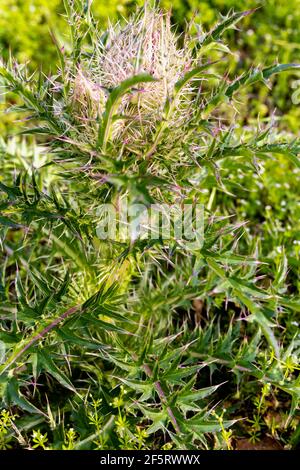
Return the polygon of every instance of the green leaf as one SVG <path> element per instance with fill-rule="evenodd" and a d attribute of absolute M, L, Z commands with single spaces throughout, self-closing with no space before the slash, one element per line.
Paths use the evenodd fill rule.
<path fill-rule="evenodd" d="M 186 390 L 179 392 L 178 397 L 178 402 L 184 404 L 188 404 L 203 399 L 212 394 L 224 383 L 213 386 L 207 387 L 197 390 L 188 391 Z"/>
<path fill-rule="evenodd" d="M 76 344 L 83 347 L 84 348 L 95 350 L 100 350 L 105 349 L 105 347 L 102 343 L 93 342 L 88 339 L 83 338 L 79 337 L 73 333 L 70 329 L 65 326 L 64 327 L 57 330 L 57 334 L 66 342 L 70 344 Z"/>
<path fill-rule="evenodd" d="M 13 221 L 7 217 L 5 216 L 1 216 L 0 214 L 0 227 L 2 224 L 2 226 L 16 229 L 18 228 L 22 228 L 23 226 Z"/>
<path fill-rule="evenodd" d="M 252 9 L 246 11 L 234 13 L 228 15 L 220 22 L 207 34 L 205 36 L 203 40 L 200 44 L 201 47 L 206 45 L 212 42 L 218 41 L 223 34 L 226 30 L 235 26 L 240 20 L 253 13 L 258 9 Z"/>
<path fill-rule="evenodd" d="M 142 393 L 142 394 L 139 398 L 139 403 L 149 400 L 154 394 L 155 389 L 153 383 L 149 381 L 143 381 L 139 380 L 127 379 L 123 377 L 118 377 L 118 380 L 125 384 L 136 392 L 138 393 Z"/>
<path fill-rule="evenodd" d="M 233 426 L 236 422 L 236 420 L 227 421 L 223 421 L 221 425 L 218 421 L 214 420 L 210 420 L 206 421 L 206 420 L 199 418 L 195 417 L 188 420 L 184 423 L 188 431 L 192 431 L 198 434 L 210 433 L 214 432 L 218 432 L 222 430 L 222 428 L 227 428 Z"/>
<path fill-rule="evenodd" d="M 180 368 L 179 366 L 176 371 L 167 372 L 163 375 L 163 379 L 171 383 L 176 383 L 182 379 L 191 375 L 200 370 L 203 366 L 202 364 L 192 366 L 184 367 Z"/>
<path fill-rule="evenodd" d="M 97 326 L 102 328 L 105 331 L 109 331 L 116 332 L 121 334 L 132 335 L 132 333 L 125 329 L 117 326 L 112 323 L 106 322 L 97 318 L 92 317 L 92 315 L 89 319 L 86 315 L 85 318 L 88 322 L 89 322 Z"/>
<path fill-rule="evenodd" d="M 202 71 L 203 72 L 213 65 L 217 63 L 217 61 L 212 61 L 214 62 L 209 62 L 205 64 L 198 66 L 187 72 L 184 76 L 184 77 L 177 81 L 174 87 L 175 95 L 176 96 L 184 87 L 187 83 L 195 78 L 200 75 L 202 75 Z"/>
<path fill-rule="evenodd" d="M 19 386 L 17 381 L 16 378 L 11 378 L 8 383 L 7 386 L 6 392 L 8 400 L 23 410 L 28 412 L 30 413 L 41 414 L 45 415 L 45 414 L 29 402 L 21 393 L 19 389 Z"/>
<path fill-rule="evenodd" d="M 40 351 L 39 350 L 38 355 L 39 360 L 43 367 L 45 371 L 46 372 L 53 376 L 61 385 L 70 390 L 73 392 L 76 392 L 76 390 L 68 378 L 56 365 L 53 361 L 49 354 L 48 354 L 44 351 Z"/>
<path fill-rule="evenodd" d="M 289 64 L 279 64 L 264 68 L 265 69 L 258 69 L 250 70 L 246 72 L 240 77 L 233 81 L 230 85 L 226 86 L 224 82 L 219 90 L 210 98 L 204 107 L 200 112 L 202 118 L 206 118 L 222 101 L 228 102 L 238 90 L 244 86 L 250 85 L 260 81 L 264 82 L 272 76 L 272 75 L 291 70 L 300 70 L 300 64 L 291 63 Z"/>
<path fill-rule="evenodd" d="M 262 311 L 258 311 L 258 307 L 255 312 L 252 304 L 251 307 L 250 311 L 252 311 L 251 315 L 247 317 L 247 321 L 251 322 L 255 321 L 260 326 L 265 337 L 270 345 L 273 349 L 277 358 L 280 359 L 280 349 L 274 333 L 272 329 L 277 326 L 276 325 L 269 321 Z M 246 302 L 245 298 L 244 300 L 243 299 L 244 303 Z"/>
<path fill-rule="evenodd" d="M 239 90 L 242 86 L 246 86 L 255 83 L 259 81 L 264 81 L 270 78 L 272 75 L 291 70 L 295 70 L 300 69 L 300 64 L 291 63 L 289 64 L 279 64 L 267 67 L 268 68 L 254 70 L 250 70 L 244 73 L 241 77 L 237 79 L 230 85 L 226 88 L 225 95 L 230 98 L 231 98 L 234 93 Z"/>
<path fill-rule="evenodd" d="M 165 426 L 167 421 L 169 421 L 169 417 L 167 412 L 165 408 L 162 410 L 158 410 L 156 411 L 152 408 L 148 406 L 145 406 L 139 403 L 138 402 L 138 407 L 142 412 L 144 414 L 145 418 L 151 420 L 152 424 L 148 427 L 147 428 L 147 434 L 149 435 L 154 433 L 160 430 L 165 430 Z"/>
<path fill-rule="evenodd" d="M 0 184 L 0 190 L 1 190 L 7 194 L 10 199 L 14 199 L 20 196 L 21 194 L 20 189 L 17 187 L 9 187 L 4 184 L 1 181 Z"/>
<path fill-rule="evenodd" d="M 157 80 L 148 74 L 139 74 L 125 80 L 111 92 L 107 101 L 105 111 L 103 115 L 102 121 L 99 128 L 98 142 L 98 146 L 105 154 L 107 143 L 111 136 L 112 130 L 113 117 L 117 113 L 120 102 L 124 94 L 128 92 L 133 86 L 143 83 L 156 81 Z"/>

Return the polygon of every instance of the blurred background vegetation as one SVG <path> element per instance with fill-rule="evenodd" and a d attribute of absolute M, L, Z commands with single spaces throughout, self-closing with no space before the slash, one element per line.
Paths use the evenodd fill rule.
<path fill-rule="evenodd" d="M 226 14 L 230 9 L 241 10 L 259 8 L 254 14 L 246 17 L 241 27 L 242 31 L 232 30 L 227 33 L 227 40 L 233 53 L 230 60 L 230 75 L 239 74 L 250 65 L 267 65 L 277 62 L 300 62 L 300 0 L 167 0 L 157 2 L 164 8 L 172 8 L 173 21 L 179 30 L 183 29 L 185 23 L 195 15 L 198 22 L 205 31 L 220 18 L 220 14 Z M 62 46 L 68 47 L 68 34 L 64 17 L 63 0 L 1 0 L 0 13 L 0 54 L 6 58 L 11 54 L 21 62 L 28 61 L 32 69 L 41 68 L 46 72 L 55 70 L 57 58 L 56 49 L 50 33 L 52 31 Z M 241 98 L 241 117 L 244 121 L 259 115 L 262 120 L 274 113 L 280 121 L 280 125 L 283 129 L 296 133 L 298 129 L 298 121 L 300 117 L 300 107 L 293 105 L 291 97 L 297 84 L 294 73 L 277 76 L 273 84 L 272 95 L 266 87 L 260 86 L 246 91 Z M 105 28 L 109 21 L 128 16 L 137 6 L 144 4 L 143 0 L 134 1 L 122 0 L 93 0 L 94 13 L 101 26 Z M 0 131 L 9 133 L 9 126 L 6 119 L 0 120 Z"/>

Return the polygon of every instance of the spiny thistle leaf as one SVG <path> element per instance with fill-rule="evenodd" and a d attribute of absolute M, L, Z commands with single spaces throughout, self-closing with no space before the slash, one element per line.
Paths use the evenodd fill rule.
<path fill-rule="evenodd" d="M 201 46 L 205 46 L 214 41 L 218 41 L 226 30 L 233 27 L 240 21 L 247 16 L 254 13 L 258 9 L 253 9 L 245 11 L 229 14 L 208 33 L 201 42 Z"/>
<path fill-rule="evenodd" d="M 107 101 L 105 111 L 102 120 L 102 122 L 99 133 L 98 144 L 104 153 L 105 152 L 107 143 L 112 132 L 112 121 L 115 114 L 117 110 L 121 100 L 124 94 L 128 92 L 133 86 L 138 85 L 142 83 L 152 82 L 156 81 L 152 76 L 145 74 L 140 74 L 125 80 L 117 87 L 111 92 Z"/>

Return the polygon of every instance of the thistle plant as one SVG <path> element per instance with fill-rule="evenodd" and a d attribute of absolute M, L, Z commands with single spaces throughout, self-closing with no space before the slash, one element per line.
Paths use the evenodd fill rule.
<path fill-rule="evenodd" d="M 129 20 L 125 26 L 110 26 L 106 43 L 96 43 L 92 56 L 81 62 L 75 73 L 72 96 L 71 109 L 78 108 L 78 117 L 83 119 L 84 130 L 81 134 L 84 140 L 89 133 L 89 128 L 94 131 L 94 146 L 97 142 L 97 120 L 104 113 L 106 98 L 110 90 L 117 88 L 125 81 L 130 80 L 135 76 L 140 77 L 136 86 L 131 88 L 129 93 L 124 94 L 115 106 L 115 113 L 121 117 L 113 122 L 109 131 L 114 142 L 138 149 L 141 144 L 145 145 L 153 139 L 158 124 L 164 117 L 164 111 L 167 102 L 172 100 L 172 111 L 168 125 L 169 130 L 168 135 L 170 140 L 174 137 L 173 130 L 182 136 L 184 131 L 181 126 L 187 125 L 192 109 L 192 90 L 188 82 L 182 85 L 174 97 L 174 86 L 182 79 L 186 72 L 191 71 L 198 61 L 193 58 L 188 42 L 184 42 L 184 48 L 179 48 L 178 39 L 171 29 L 170 16 L 159 11 L 146 8 L 143 12 Z"/>
<path fill-rule="evenodd" d="M 275 74 L 300 68 L 298 64 L 280 64 L 248 70 L 232 81 L 223 72 L 229 50 L 221 41 L 222 34 L 254 11 L 230 13 L 205 34 L 198 24 L 190 24 L 184 36 L 175 34 L 169 15 L 147 5 L 130 19 L 101 32 L 91 13 L 90 2 L 65 1 L 70 34 L 70 48 L 57 44 L 59 68 L 53 75 L 33 74 L 12 60 L 0 67 L 0 74 L 6 91 L 19 97 L 12 109 L 25 114 L 27 126 L 15 140 L 0 144 L 2 172 L 0 183 L 1 298 L 0 337 L 6 353 L 0 367 L 3 408 L 19 408 L 12 432 L 17 446 L 71 449 L 147 448 L 158 449 L 233 448 L 236 435 L 243 431 L 243 418 L 254 402 L 248 398 L 254 385 L 260 392 L 262 383 L 274 401 L 287 401 L 284 436 L 296 432 L 299 394 L 297 325 L 292 324 L 300 310 L 299 294 L 296 288 L 298 247 L 289 243 L 278 251 L 278 244 L 284 242 L 282 227 L 272 219 L 276 234 L 268 244 L 270 224 L 259 224 L 254 215 L 247 227 L 236 202 L 253 195 L 255 203 L 264 197 L 261 180 L 283 160 L 289 171 L 299 171 L 299 141 L 261 123 L 254 129 L 231 119 L 240 88 L 267 81 Z M 118 209 L 125 196 L 130 208 L 139 203 L 147 207 L 153 204 L 203 204 L 204 239 L 191 245 L 173 234 L 168 238 L 98 239 L 99 208 L 108 203 Z M 266 405 L 259 412 L 262 423 L 271 405 Z M 196 212 L 192 211 L 191 226 L 196 222 Z M 290 239 L 298 229 L 289 228 Z"/>

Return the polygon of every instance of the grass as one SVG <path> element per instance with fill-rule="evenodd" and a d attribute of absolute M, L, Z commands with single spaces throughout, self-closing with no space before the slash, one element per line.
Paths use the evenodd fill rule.
<path fill-rule="evenodd" d="M 273 121 L 253 127 L 236 117 L 232 125 L 232 110 L 243 92 L 275 75 L 300 69 L 298 64 L 281 64 L 246 70 L 230 82 L 223 74 L 229 51 L 220 41 L 223 33 L 254 12 L 230 13 L 203 37 L 196 36 L 192 25 L 178 46 L 167 16 L 147 8 L 136 13 L 129 26 L 115 26 L 104 36 L 80 1 L 66 4 L 72 47 L 71 53 L 58 49 L 60 68 L 52 77 L 30 72 L 12 60 L 1 65 L 0 72 L 6 91 L 19 97 L 12 110 L 26 117 L 29 126 L 19 135 L 1 143 L 0 213 L 1 264 L 0 287 L 1 393 L 0 448 L 65 449 L 233 449 L 246 440 L 249 447 L 269 438 L 279 446 L 293 449 L 299 445 L 299 284 L 299 142 L 291 133 L 279 131 Z M 108 202 L 118 207 L 125 196 L 130 208 L 137 204 L 202 204 L 204 208 L 204 241 L 193 245 L 176 237 L 149 239 L 137 236 L 130 239 L 98 239 L 99 209 Z M 113 48 L 120 72 L 111 74 L 109 52 Z"/>

